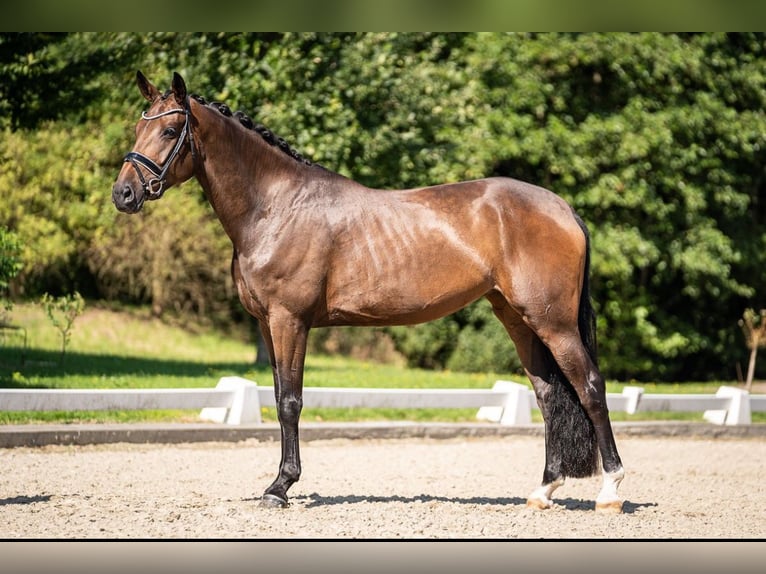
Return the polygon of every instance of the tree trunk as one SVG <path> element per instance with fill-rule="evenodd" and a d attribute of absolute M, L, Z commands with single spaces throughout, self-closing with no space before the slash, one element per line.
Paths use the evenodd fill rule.
<path fill-rule="evenodd" d="M 746 379 L 746 388 L 747 392 L 751 391 L 752 384 L 754 376 L 756 362 L 756 358 L 758 346 L 757 344 L 754 344 L 751 350 L 749 361 L 747 374 Z"/>

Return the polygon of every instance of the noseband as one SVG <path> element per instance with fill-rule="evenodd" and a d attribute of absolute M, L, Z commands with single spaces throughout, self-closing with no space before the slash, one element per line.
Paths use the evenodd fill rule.
<path fill-rule="evenodd" d="M 189 128 L 190 115 L 188 106 L 184 109 L 178 108 L 166 111 L 149 117 L 142 111 L 142 119 L 147 120 L 154 120 L 169 115 L 179 113 L 184 114 L 185 118 L 182 130 L 174 147 L 165 159 L 161 166 L 146 156 L 136 151 L 129 152 L 124 158 L 124 162 L 130 162 L 140 179 L 143 189 L 149 200 L 159 199 L 164 192 L 167 172 L 173 161 L 178 155 L 187 134 L 193 158 L 194 152 L 191 130 Z M 148 170 L 155 177 L 145 179 L 139 164 Z"/>

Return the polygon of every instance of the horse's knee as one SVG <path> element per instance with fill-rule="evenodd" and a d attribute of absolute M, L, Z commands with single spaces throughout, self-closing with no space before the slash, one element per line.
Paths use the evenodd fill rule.
<path fill-rule="evenodd" d="M 293 395 L 286 395 L 281 397 L 277 406 L 277 415 L 280 422 L 289 423 L 297 423 L 301 413 L 303 405 L 302 397 L 300 397 Z"/>

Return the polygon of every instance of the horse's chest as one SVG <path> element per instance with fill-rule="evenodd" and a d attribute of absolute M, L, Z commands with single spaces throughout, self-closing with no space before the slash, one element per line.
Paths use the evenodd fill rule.
<path fill-rule="evenodd" d="M 261 294 L 258 281 L 246 259 L 243 259 L 235 253 L 232 262 L 232 277 L 241 303 L 248 312 L 256 318 L 263 319 L 267 316 L 267 306 L 265 303 L 265 297 Z"/>
<path fill-rule="evenodd" d="M 266 257 L 262 252 L 257 256 L 235 256 L 232 267 L 233 278 L 242 304 L 251 315 L 264 320 L 274 308 L 278 307 L 296 315 L 301 315 L 311 311 L 320 297 L 323 273 L 317 266 L 313 258 L 305 255 L 296 261 L 293 254 L 284 253 L 280 256 Z"/>

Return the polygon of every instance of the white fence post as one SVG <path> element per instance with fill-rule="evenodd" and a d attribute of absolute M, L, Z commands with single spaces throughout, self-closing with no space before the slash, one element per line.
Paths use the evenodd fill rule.
<path fill-rule="evenodd" d="M 508 397 L 503 408 L 502 416 L 499 421 L 501 425 L 518 425 L 531 423 L 531 407 L 530 396 L 531 392 L 529 388 L 523 385 L 517 383 L 505 381 L 499 381 L 506 384 L 505 387 L 508 393 Z"/>
<path fill-rule="evenodd" d="M 530 399 L 531 390 L 524 385 L 510 381 L 497 380 L 493 386 L 493 391 L 500 391 L 505 392 L 506 396 L 503 406 L 495 406 L 481 407 L 477 413 L 476 417 L 480 420 L 486 420 L 492 422 L 498 422 L 503 425 L 518 425 L 531 423 L 531 413 L 532 405 Z"/>
<path fill-rule="evenodd" d="M 622 391 L 622 395 L 627 398 L 627 403 L 624 411 L 628 414 L 635 414 L 637 411 L 639 402 L 645 390 L 641 387 L 625 386 Z"/>
<path fill-rule="evenodd" d="M 716 397 L 729 398 L 729 407 L 725 410 L 710 410 L 704 412 L 704 419 L 714 424 L 725 425 L 751 424 L 751 417 L 750 398 L 749 393 L 745 390 L 727 386 L 721 386 L 716 393 Z"/>
<path fill-rule="evenodd" d="M 203 408 L 199 414 L 201 419 L 213 422 L 232 424 L 261 423 L 261 408 L 257 384 L 245 378 L 233 377 L 221 377 L 215 389 L 230 390 L 236 391 L 230 408 Z"/>

